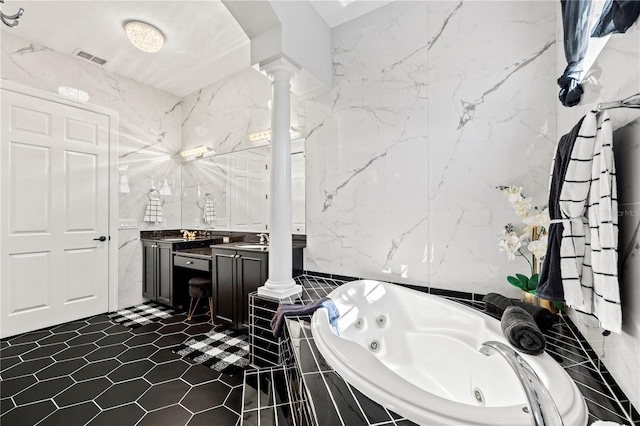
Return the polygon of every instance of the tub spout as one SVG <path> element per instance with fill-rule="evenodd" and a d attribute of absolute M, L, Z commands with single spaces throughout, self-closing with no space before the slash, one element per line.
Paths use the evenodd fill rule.
<path fill-rule="evenodd" d="M 563 425 L 563 421 L 553 400 L 548 390 L 530 365 L 517 352 L 507 345 L 503 343 L 495 341 L 487 341 L 482 344 L 479 349 L 480 353 L 489 356 L 497 352 L 506 360 L 515 372 L 523 387 L 530 407 L 532 419 L 535 426 L 559 426 Z"/>

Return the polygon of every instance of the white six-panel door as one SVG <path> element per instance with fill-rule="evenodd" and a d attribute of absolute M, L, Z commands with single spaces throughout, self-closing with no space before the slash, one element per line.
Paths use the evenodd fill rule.
<path fill-rule="evenodd" d="M 99 113 L 2 89 L 2 138 L 0 152 L 1 199 L 0 204 L 0 337 L 5 337 L 108 311 L 109 288 L 108 273 L 108 241 L 99 241 L 101 236 L 108 237 L 109 187 L 109 116 Z"/>

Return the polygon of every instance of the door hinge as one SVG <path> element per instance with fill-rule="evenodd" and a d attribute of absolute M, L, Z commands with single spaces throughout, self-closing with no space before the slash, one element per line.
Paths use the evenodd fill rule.
<path fill-rule="evenodd" d="M 268 199 L 268 194 L 265 194 L 265 199 L 269 200 Z"/>

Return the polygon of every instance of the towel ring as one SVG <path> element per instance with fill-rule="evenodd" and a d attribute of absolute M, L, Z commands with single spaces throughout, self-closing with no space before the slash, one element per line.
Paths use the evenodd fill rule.
<path fill-rule="evenodd" d="M 214 197 L 211 193 L 207 192 L 204 197 L 205 201 L 209 201 L 210 202 L 214 201 Z"/>
<path fill-rule="evenodd" d="M 154 201 L 162 201 L 162 204 L 164 204 L 164 200 L 162 200 L 161 195 L 159 191 L 153 188 L 151 188 L 148 193 L 148 199 Z"/>

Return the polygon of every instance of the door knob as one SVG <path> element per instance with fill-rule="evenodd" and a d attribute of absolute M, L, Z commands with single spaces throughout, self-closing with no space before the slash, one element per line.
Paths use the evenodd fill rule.
<path fill-rule="evenodd" d="M 106 241 L 107 238 L 105 236 L 101 236 L 98 238 L 92 239 L 95 241 L 99 241 L 103 242 Z"/>

